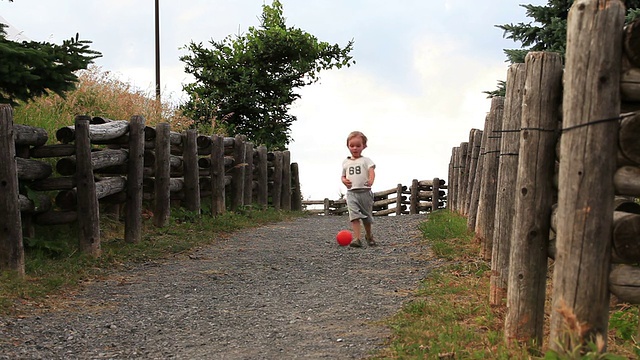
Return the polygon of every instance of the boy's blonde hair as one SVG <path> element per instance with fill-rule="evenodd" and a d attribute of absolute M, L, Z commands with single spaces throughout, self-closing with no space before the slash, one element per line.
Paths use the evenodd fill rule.
<path fill-rule="evenodd" d="M 353 131 L 348 135 L 346 143 L 348 147 L 348 145 L 350 140 L 356 137 L 361 137 L 361 138 L 363 142 L 363 146 L 366 147 L 367 145 L 367 138 L 362 132 L 358 131 Z"/>

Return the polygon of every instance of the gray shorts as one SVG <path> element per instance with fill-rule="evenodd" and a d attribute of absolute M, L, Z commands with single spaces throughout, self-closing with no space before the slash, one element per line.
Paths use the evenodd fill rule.
<path fill-rule="evenodd" d="M 373 215 L 372 211 L 374 198 L 371 189 L 359 189 L 357 190 L 348 190 L 346 198 L 349 215 L 349 220 L 353 221 L 361 218 L 364 223 L 373 223 Z"/>

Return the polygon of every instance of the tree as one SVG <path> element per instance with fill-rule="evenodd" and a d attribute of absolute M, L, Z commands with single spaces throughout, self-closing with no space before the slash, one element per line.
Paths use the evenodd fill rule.
<path fill-rule="evenodd" d="M 495 25 L 504 31 L 503 37 L 521 42 L 521 49 L 504 49 L 508 63 L 524 63 L 525 56 L 530 51 L 547 51 L 556 52 L 564 56 L 566 47 L 566 36 L 568 12 L 574 0 L 549 0 L 546 6 L 520 5 L 526 9 L 526 17 L 534 18 L 533 22 L 526 23 Z M 626 22 L 628 23 L 640 17 L 640 0 L 626 0 L 625 4 L 627 8 Z M 504 81 L 499 81 L 497 90 L 484 92 L 490 96 L 504 96 Z"/>
<path fill-rule="evenodd" d="M 52 92 L 64 97 L 65 92 L 75 89 L 78 78 L 75 71 L 86 69 L 96 58 L 102 56 L 99 52 L 89 49 L 90 41 L 78 40 L 78 34 L 73 38 L 63 41 L 62 46 L 45 42 L 16 42 L 6 39 L 5 24 L 0 24 L 0 72 L 0 103 L 6 103 L 16 106 L 18 101 L 26 102 L 35 98 Z"/>
<path fill-rule="evenodd" d="M 187 48 L 192 54 L 181 57 L 187 73 L 194 75 L 196 81 L 183 87 L 190 99 L 182 106 L 183 113 L 192 118 L 200 125 L 222 127 L 229 135 L 244 134 L 257 145 L 261 143 L 273 149 L 284 149 L 290 141 L 290 126 L 297 118 L 288 113 L 291 104 L 300 97 L 294 90 L 316 82 L 320 71 L 335 68 L 347 67 L 354 63 L 350 55 L 353 45 L 352 40 L 343 48 L 320 41 L 314 36 L 300 29 L 286 26 L 281 1 L 274 0 L 271 6 L 263 5 L 259 28 L 250 27 L 245 35 L 229 36 L 221 41 L 209 41 L 213 49 L 207 49 L 201 44 L 190 43 Z"/>

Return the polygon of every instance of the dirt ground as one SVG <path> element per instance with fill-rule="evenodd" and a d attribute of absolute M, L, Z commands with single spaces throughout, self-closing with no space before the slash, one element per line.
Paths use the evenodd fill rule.
<path fill-rule="evenodd" d="M 395 313 L 408 301 L 431 267 L 426 248 L 420 239 L 418 224 L 426 220 L 426 214 L 376 218 L 374 233 L 379 246 L 362 248 L 340 247 L 334 239 L 339 230 L 348 228 L 347 217 L 311 216 L 238 232 L 214 245 L 158 262 L 146 263 L 85 286 L 76 294 L 70 294 L 59 307 L 42 310 L 35 309 L 26 316 L 0 318 L 0 359 L 348 359 L 364 359 L 383 347 L 391 334 L 383 321 Z"/>

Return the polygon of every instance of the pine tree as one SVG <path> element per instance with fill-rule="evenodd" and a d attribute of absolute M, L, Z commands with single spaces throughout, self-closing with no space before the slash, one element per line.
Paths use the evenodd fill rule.
<path fill-rule="evenodd" d="M 548 4 L 543 6 L 527 5 L 521 5 L 526 11 L 527 17 L 533 18 L 533 21 L 526 23 L 495 25 L 504 31 L 503 37 L 522 44 L 520 49 L 504 49 L 508 63 L 523 63 L 526 55 L 530 51 L 544 51 L 557 52 L 564 56 L 566 47 L 567 16 L 573 0 L 548 0 Z M 625 4 L 627 8 L 626 22 L 628 23 L 640 17 L 640 0 L 626 0 Z M 497 90 L 484 92 L 491 96 L 504 96 L 504 81 L 500 81 Z"/>
<path fill-rule="evenodd" d="M 62 46 L 46 42 L 16 42 L 6 39 L 5 24 L 0 24 L 0 85 L 0 103 L 7 103 L 15 106 L 20 101 L 26 102 L 35 98 L 52 92 L 61 96 L 67 91 L 74 89 L 78 79 L 74 72 L 85 69 L 97 58 L 101 56 L 99 52 L 89 49 L 90 41 L 78 40 L 78 34 L 70 39 L 63 41 Z"/>

